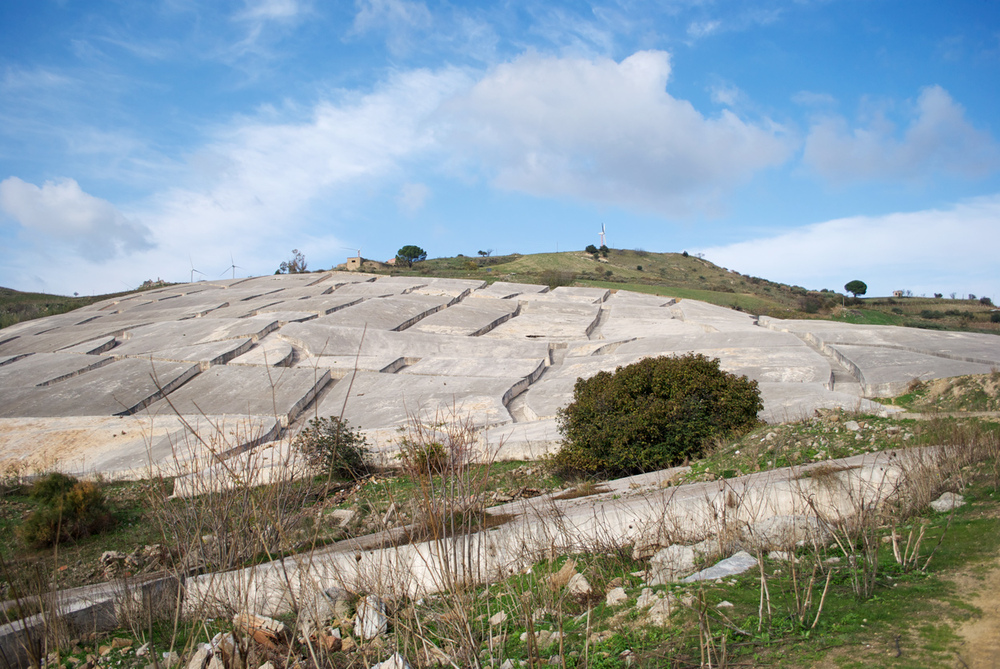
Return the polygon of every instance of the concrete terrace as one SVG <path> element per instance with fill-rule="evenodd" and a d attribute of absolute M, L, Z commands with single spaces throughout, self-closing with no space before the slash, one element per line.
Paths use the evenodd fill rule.
<path fill-rule="evenodd" d="M 558 446 L 557 411 L 571 400 L 575 380 L 652 356 L 694 352 L 720 359 L 724 369 L 759 381 L 764 401 L 763 419 L 774 422 L 810 417 L 817 408 L 885 410 L 868 398 L 899 393 L 912 381 L 990 371 L 1000 364 L 1000 339 L 988 335 L 840 324 L 827 321 L 786 321 L 754 316 L 695 301 L 592 288 L 557 288 L 498 282 L 327 272 L 204 282 L 173 286 L 98 303 L 74 312 L 19 324 L 0 331 L 0 465 L 57 467 L 71 472 L 140 477 L 149 466 L 190 471 L 207 456 L 216 458 L 266 444 L 314 416 L 341 415 L 366 432 L 376 449 L 392 454 L 402 429 L 415 420 L 427 426 L 449 420 L 467 421 L 479 430 L 484 448 L 500 447 L 499 457 L 536 457 Z"/>

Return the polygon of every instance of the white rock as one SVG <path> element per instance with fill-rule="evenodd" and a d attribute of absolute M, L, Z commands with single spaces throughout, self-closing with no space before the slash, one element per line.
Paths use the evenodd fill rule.
<path fill-rule="evenodd" d="M 964 505 L 965 501 L 963 496 L 952 492 L 946 492 L 937 499 L 930 503 L 931 508 L 937 512 L 946 512 Z"/>
<path fill-rule="evenodd" d="M 860 425 L 854 420 L 850 420 L 844 425 L 847 430 L 856 432 L 861 429 Z"/>
<path fill-rule="evenodd" d="M 489 625 L 494 626 L 499 625 L 503 623 L 508 619 L 506 612 L 502 610 L 496 613 L 489 618 Z"/>
<path fill-rule="evenodd" d="M 628 600 L 628 597 L 624 589 L 620 587 L 616 587 L 607 593 L 606 600 L 606 606 L 616 606 Z"/>
<path fill-rule="evenodd" d="M 727 600 L 724 600 L 716 605 L 716 608 L 733 608 L 734 606 L 732 603 Z"/>
<path fill-rule="evenodd" d="M 664 585 L 674 581 L 694 571 L 695 567 L 696 551 L 692 546 L 673 544 L 657 552 L 650 560 L 650 578 L 648 582 L 649 586 Z"/>
<path fill-rule="evenodd" d="M 568 592 L 572 595 L 584 597 L 588 596 L 592 593 L 592 589 L 586 578 L 581 573 L 575 573 L 570 579 L 567 585 Z"/>
<path fill-rule="evenodd" d="M 654 603 L 650 608 L 648 613 L 650 621 L 654 624 L 659 625 L 667 625 L 670 621 L 670 615 L 676 607 L 676 603 L 673 597 L 667 596 Z"/>
<path fill-rule="evenodd" d="M 643 588 L 638 598 L 637 597 L 636 608 L 639 609 L 644 608 L 654 603 L 660 599 L 660 594 L 654 592 L 649 588 Z"/>
<path fill-rule="evenodd" d="M 708 580 L 712 580 L 744 573 L 758 565 L 757 559 L 744 551 L 740 551 L 731 557 L 721 561 L 715 565 L 685 578 L 681 580 L 686 583 Z"/>
<path fill-rule="evenodd" d="M 364 639 L 371 639 L 386 632 L 388 627 L 388 620 L 385 614 L 385 605 L 376 595 L 369 595 L 359 603 L 355 619 L 355 631 Z"/>
<path fill-rule="evenodd" d="M 208 662 L 211 654 L 209 647 L 202 645 L 197 650 L 186 665 L 187 669 L 203 669 Z"/>
<path fill-rule="evenodd" d="M 407 662 L 405 658 L 398 653 L 395 654 L 383 662 L 372 665 L 371 669 L 411 669 L 411 665 Z"/>

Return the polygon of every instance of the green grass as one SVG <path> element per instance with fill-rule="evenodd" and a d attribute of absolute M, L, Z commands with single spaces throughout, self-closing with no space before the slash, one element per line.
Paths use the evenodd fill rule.
<path fill-rule="evenodd" d="M 66 313 L 84 306 L 108 299 L 130 294 L 137 291 L 131 291 L 92 296 L 64 296 L 39 293 L 28 293 L 0 287 L 0 328 L 5 328 L 20 322 L 48 316 Z M 158 283 L 149 285 L 146 289 L 158 288 L 169 284 Z"/>

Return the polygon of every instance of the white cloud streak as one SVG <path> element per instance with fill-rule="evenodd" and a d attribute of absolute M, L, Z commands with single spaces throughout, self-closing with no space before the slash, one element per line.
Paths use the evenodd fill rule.
<path fill-rule="evenodd" d="M 409 215 L 413 215 L 422 209 L 430 195 L 430 190 L 425 184 L 419 183 L 406 183 L 402 187 L 396 200 L 400 210 Z"/>
<path fill-rule="evenodd" d="M 713 210 L 719 194 L 750 178 L 756 171 L 785 162 L 793 145 L 781 127 L 768 121 L 756 124 L 745 121 L 727 109 L 712 119 L 702 115 L 689 102 L 672 97 L 665 90 L 671 71 L 669 55 L 661 51 L 641 51 L 618 63 L 610 59 L 556 58 L 530 54 L 492 69 L 467 93 L 450 102 L 445 109 L 452 133 L 445 140 L 455 152 L 482 166 L 502 188 L 548 197 L 569 197 L 648 210 L 674 216 Z"/>
<path fill-rule="evenodd" d="M 917 294 L 948 293 L 952 292 L 994 295 L 998 290 L 995 250 L 1000 244 L 1000 198 L 1000 194 L 963 202 L 946 209 L 843 218 L 806 226 L 772 237 L 745 241 L 730 245 L 702 249 L 709 261 L 744 273 L 815 289 L 826 288 L 842 291 L 845 282 L 858 278 L 869 284 L 869 295 L 888 295 L 895 289 L 911 290 Z"/>
<path fill-rule="evenodd" d="M 91 262 L 104 262 L 126 253 L 147 250 L 153 247 L 150 231 L 146 226 L 127 218 L 110 202 L 85 193 L 74 179 L 46 181 L 40 188 L 15 177 L 10 177 L 0 183 L 0 210 L 15 220 L 30 236 L 47 245 L 69 247 Z"/>
<path fill-rule="evenodd" d="M 1000 167 L 1000 149 L 989 133 L 974 128 L 965 117 L 964 109 L 940 86 L 930 86 L 922 90 L 914 107 L 911 120 L 901 136 L 897 136 L 894 126 L 879 113 L 867 127 L 850 128 L 844 118 L 836 116 L 823 118 L 813 125 L 806 140 L 803 161 L 822 176 L 834 182 L 845 182 L 874 179 L 918 179 L 941 173 L 973 177 L 984 176 Z"/>

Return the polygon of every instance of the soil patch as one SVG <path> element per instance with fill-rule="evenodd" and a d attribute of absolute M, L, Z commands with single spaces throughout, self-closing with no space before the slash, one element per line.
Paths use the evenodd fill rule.
<path fill-rule="evenodd" d="M 955 579 L 961 598 L 979 609 L 981 613 L 961 625 L 956 631 L 962 640 L 959 655 L 961 660 L 960 665 L 975 669 L 991 669 L 1000 666 L 1000 557 L 990 563 L 985 574 L 963 574 Z"/>

